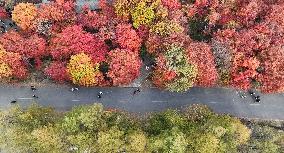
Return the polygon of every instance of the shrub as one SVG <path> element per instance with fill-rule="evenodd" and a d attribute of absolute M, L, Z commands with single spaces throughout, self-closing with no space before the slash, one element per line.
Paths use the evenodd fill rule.
<path fill-rule="evenodd" d="M 213 115 L 214 115 L 214 114 L 210 108 L 208 106 L 200 104 L 194 104 L 192 105 L 191 105 L 184 110 L 184 114 L 187 119 L 194 122 L 195 121 L 204 121 L 206 120 Z"/>
<path fill-rule="evenodd" d="M 249 142 L 240 146 L 239 147 L 240 153 L 241 151 L 246 152 L 250 152 L 255 151 L 269 153 L 267 152 L 274 153 L 280 152 L 283 150 L 283 145 L 279 144 L 278 142 L 282 140 L 283 140 L 283 135 L 284 137 L 283 131 L 274 129 L 275 128 L 270 127 L 270 125 L 261 125 L 261 123 L 257 124 L 253 124 L 252 127 L 252 133 Z M 255 147 L 250 147 L 253 146 Z M 281 149 L 282 146 L 282 150 Z"/>
<path fill-rule="evenodd" d="M 40 35 L 42 35 L 48 37 L 51 35 L 52 24 L 51 21 L 50 21 L 46 19 L 37 19 L 35 26 L 35 31 Z"/>
<path fill-rule="evenodd" d="M 118 85 L 123 85 L 131 83 L 131 82 L 139 76 L 140 72 L 141 65 L 141 61 L 139 59 L 138 55 L 128 50 L 124 49 L 117 49 L 109 52 L 107 61 L 109 64 L 109 70 L 107 74 L 107 76 L 111 78 L 112 80 L 113 85 L 117 86 Z"/>
<path fill-rule="evenodd" d="M 232 62 L 233 57 L 232 54 L 233 54 L 229 47 L 222 43 L 218 41 L 214 40 L 212 40 L 211 47 L 212 47 L 212 51 L 214 56 L 214 59 L 218 73 L 218 75 L 219 83 L 222 85 L 229 85 L 230 81 L 230 73 Z"/>
<path fill-rule="evenodd" d="M 29 3 L 19 3 L 19 4 L 15 6 L 13 11 L 12 14 L 12 20 L 16 22 L 16 24 L 24 30 L 32 29 L 33 27 L 33 23 L 37 16 L 37 8 L 33 5 L 35 4 Z"/>
<path fill-rule="evenodd" d="M 93 64 L 90 57 L 87 55 L 83 53 L 81 53 L 72 56 L 68 64 L 67 65 L 67 71 L 69 74 L 71 78 L 73 83 L 76 84 L 86 86 L 93 86 L 98 84 L 98 78 L 102 75 L 99 71 L 99 64 Z"/>

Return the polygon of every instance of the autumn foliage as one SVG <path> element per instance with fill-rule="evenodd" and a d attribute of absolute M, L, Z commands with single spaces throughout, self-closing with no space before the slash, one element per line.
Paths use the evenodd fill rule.
<path fill-rule="evenodd" d="M 0 77 L 1 81 L 3 79 L 8 81 L 12 79 L 20 79 L 20 80 L 24 79 L 28 76 L 28 72 L 23 62 L 20 54 L 16 53 L 8 52 L 1 46 L 0 47 L 0 72 Z"/>
<path fill-rule="evenodd" d="M 85 53 L 89 55 L 95 63 L 96 62 L 100 62 L 105 60 L 105 55 L 107 51 L 107 47 L 104 42 L 95 37 L 91 34 L 84 31 L 83 30 L 81 26 L 74 25 L 74 26 L 67 27 L 60 33 L 50 40 L 50 44 L 49 49 L 50 53 L 54 59 L 60 60 L 64 60 L 68 59 L 71 55 L 81 53 Z"/>
<path fill-rule="evenodd" d="M 67 71 L 66 65 L 67 64 L 62 62 L 56 61 L 54 62 L 52 62 L 44 71 L 45 75 L 46 75 L 52 79 L 58 82 L 63 83 L 65 81 L 69 81 L 70 79 L 70 77 Z"/>
<path fill-rule="evenodd" d="M 67 71 L 69 74 L 71 78 L 73 83 L 76 84 L 84 86 L 94 86 L 98 84 L 98 78 L 101 77 L 101 73 L 99 71 L 99 64 L 95 63 L 92 62 L 91 58 L 87 55 L 83 53 L 81 53 L 72 56 L 67 66 Z"/>
<path fill-rule="evenodd" d="M 125 85 L 131 83 L 134 79 L 138 77 L 140 73 L 141 62 L 137 55 L 133 52 L 130 51 L 126 49 L 115 49 L 117 50 L 113 50 L 108 54 L 109 72 L 107 73 L 108 77 L 109 77 L 112 79 L 113 85 L 117 86 L 118 85 Z"/>
<path fill-rule="evenodd" d="M 213 54 L 212 55 L 211 47 L 205 43 L 194 42 L 189 45 L 187 49 L 187 55 L 190 61 L 196 64 L 198 69 L 197 81 L 196 84 L 197 86 L 208 87 L 215 85 L 218 78 L 218 74 L 217 72 Z"/>
<path fill-rule="evenodd" d="M 0 72 L 1 78 L 17 78 L 22 79 L 28 76 L 28 71 L 25 67 L 30 65 L 29 61 L 35 61 L 37 69 L 53 80 L 60 82 L 71 81 L 76 84 L 87 86 L 116 86 L 128 84 L 139 77 L 141 65 L 140 57 L 151 57 L 152 71 L 151 77 L 154 85 L 167 90 L 181 92 L 186 91 L 194 86 L 202 87 L 223 86 L 246 90 L 254 88 L 266 93 L 283 92 L 284 88 L 283 54 L 284 38 L 284 3 L 279 0 L 180 0 L 114 0 L 112 4 L 105 0 L 98 0 L 97 10 L 91 10 L 88 6 L 84 6 L 81 11 L 76 11 L 74 0 L 56 0 L 49 3 L 36 5 L 29 3 L 20 3 L 16 5 L 12 13 L 12 18 L 20 28 L 18 32 L 12 30 L 0 36 L 0 43 L 5 51 L 5 55 L 0 64 Z M 22 68 L 18 72 L 14 71 L 15 66 Z"/>
<path fill-rule="evenodd" d="M 136 53 L 138 53 L 139 49 L 140 49 L 142 40 L 141 39 L 136 32 L 132 27 L 130 24 L 119 24 L 118 26 L 117 24 L 116 31 L 117 43 L 122 47 L 120 48 L 127 49 Z"/>
<path fill-rule="evenodd" d="M 37 11 L 38 11 L 35 5 L 31 3 L 19 3 L 19 4 L 15 6 L 13 11 L 12 14 L 12 20 L 16 22 L 16 24 L 24 30 L 27 30 L 33 28 L 33 23 L 36 18 L 38 13 Z"/>

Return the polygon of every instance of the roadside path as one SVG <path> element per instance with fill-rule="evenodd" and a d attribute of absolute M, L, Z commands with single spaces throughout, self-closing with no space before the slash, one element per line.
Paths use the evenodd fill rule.
<path fill-rule="evenodd" d="M 112 88 L 81 88 L 77 91 L 71 92 L 69 87 L 65 86 L 59 87 L 54 87 L 50 86 L 46 87 L 38 87 L 35 93 L 32 92 L 29 87 L 0 86 L 0 108 L 6 108 L 11 106 L 10 101 L 16 99 L 20 105 L 25 106 L 30 104 L 34 100 L 38 102 L 42 105 L 55 107 L 57 109 L 61 109 L 65 110 L 80 104 L 90 104 L 96 102 L 100 102 L 107 108 L 115 108 L 125 110 L 132 112 L 138 112 L 143 113 L 164 110 L 168 108 L 181 108 L 194 103 L 200 103 L 208 105 L 215 111 L 219 113 L 228 113 L 240 117 L 256 118 L 263 119 L 284 120 L 284 94 L 265 95 L 261 95 L 262 100 L 260 104 L 254 103 L 252 98 L 248 95 L 245 99 L 240 98 L 236 90 L 219 88 L 193 88 L 189 91 L 184 93 L 174 93 L 166 91 L 162 91 L 154 88 L 141 89 L 141 92 L 133 95 L 133 91 L 137 88 L 120 88 L 116 87 Z M 103 92 L 102 98 L 98 100 L 97 95 L 99 91 Z M 38 95 L 39 99 L 32 99 L 32 94 Z"/>

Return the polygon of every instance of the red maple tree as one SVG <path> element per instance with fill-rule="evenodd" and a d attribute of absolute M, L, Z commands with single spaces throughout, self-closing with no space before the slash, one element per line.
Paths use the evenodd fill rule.
<path fill-rule="evenodd" d="M 141 65 L 141 61 L 140 60 L 134 52 L 124 49 L 117 49 L 110 51 L 108 55 L 109 71 L 107 72 L 107 76 L 111 78 L 112 80 L 113 85 L 117 86 L 118 85 L 125 85 L 130 83 L 139 76 L 140 72 Z"/>
<path fill-rule="evenodd" d="M 51 39 L 50 43 L 49 50 L 53 58 L 59 60 L 64 60 L 68 59 L 71 55 L 80 53 L 82 52 L 87 54 L 91 56 L 93 61 L 96 63 L 100 62 L 105 60 L 105 56 L 108 50 L 106 44 L 102 41 L 95 37 L 91 34 L 84 31 L 83 30 L 81 26 L 73 25 L 75 26 L 70 26 L 66 28 L 60 33 L 55 37 Z"/>
<path fill-rule="evenodd" d="M 141 46 L 142 41 L 140 37 L 138 35 L 134 29 L 133 29 L 131 24 L 118 24 L 116 28 L 116 39 L 117 43 L 122 47 L 120 48 L 127 49 L 136 53 L 138 53 L 139 50 Z"/>
<path fill-rule="evenodd" d="M 196 85 L 198 86 L 205 87 L 209 87 L 215 85 L 218 78 L 218 74 L 217 72 L 213 54 L 211 50 L 211 47 L 205 43 L 199 42 L 192 42 L 187 48 L 187 55 L 189 59 L 190 62 L 192 62 L 197 65 L 198 71 L 197 80 Z"/>
<path fill-rule="evenodd" d="M 70 79 L 70 77 L 68 73 L 67 72 L 66 63 L 57 61 L 55 61 L 51 63 L 44 71 L 45 75 L 56 81 L 60 83 L 64 83 L 64 81 L 69 81 Z"/>

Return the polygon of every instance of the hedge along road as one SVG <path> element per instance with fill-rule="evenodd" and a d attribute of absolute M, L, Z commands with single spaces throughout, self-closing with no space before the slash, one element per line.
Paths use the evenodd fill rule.
<path fill-rule="evenodd" d="M 174 93 L 153 88 L 142 88 L 141 92 L 137 92 L 134 96 L 133 93 L 136 88 L 121 88 L 117 87 L 109 88 L 81 88 L 77 91 L 71 91 L 69 87 L 65 86 L 51 87 L 53 86 L 42 87 L 38 87 L 36 91 L 32 92 L 29 87 L 19 86 L 18 87 L 12 86 L 0 86 L 0 107 L 4 109 L 11 106 L 11 101 L 16 99 L 18 104 L 25 107 L 35 101 L 42 105 L 55 107 L 56 109 L 63 110 L 67 110 L 76 105 L 89 104 L 96 102 L 102 103 L 107 108 L 113 108 L 120 109 L 132 112 L 147 113 L 147 112 L 160 111 L 170 108 L 183 108 L 188 105 L 196 103 L 200 103 L 208 105 L 215 111 L 221 113 L 227 113 L 239 117 L 254 118 L 261 119 L 284 120 L 284 94 L 261 95 L 261 103 L 254 103 L 252 99 L 248 94 L 246 98 L 242 99 L 236 90 L 219 88 L 193 88 L 189 91 L 184 93 Z M 96 98 L 99 91 L 103 91 L 102 98 Z M 40 98 L 32 98 L 33 93 L 34 94 Z"/>

